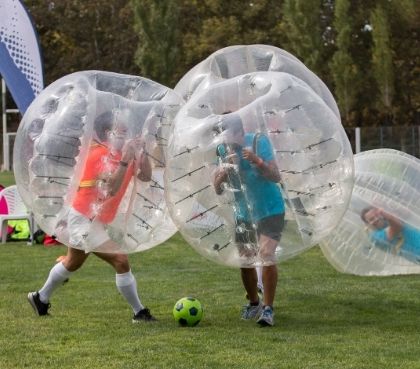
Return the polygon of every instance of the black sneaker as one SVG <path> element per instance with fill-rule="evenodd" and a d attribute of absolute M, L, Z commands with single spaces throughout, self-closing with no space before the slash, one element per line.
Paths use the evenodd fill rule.
<path fill-rule="evenodd" d="M 134 323 L 138 323 L 143 321 L 148 322 L 152 321 L 156 321 L 157 319 L 150 314 L 150 310 L 147 308 L 141 309 L 138 313 L 133 316 L 132 321 Z"/>
<path fill-rule="evenodd" d="M 27 297 L 29 302 L 33 308 L 36 314 L 40 316 L 49 315 L 48 311 L 52 304 L 48 303 L 44 303 L 40 300 L 39 293 L 37 292 L 30 292 Z"/>

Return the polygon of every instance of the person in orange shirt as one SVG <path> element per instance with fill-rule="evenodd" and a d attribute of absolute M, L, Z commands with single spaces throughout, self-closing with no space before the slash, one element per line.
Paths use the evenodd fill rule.
<path fill-rule="evenodd" d="M 152 170 L 148 157 L 143 150 L 139 150 L 142 146 L 141 141 L 137 139 L 126 141 L 126 129 L 120 125 L 113 125 L 113 113 L 105 112 L 97 117 L 94 123 L 94 138 L 90 147 L 79 187 L 68 216 L 69 245 L 66 257 L 52 267 L 44 286 L 38 291 L 28 293 L 28 300 L 38 316 L 48 315 L 48 311 L 51 305 L 49 301 L 52 294 L 70 275 L 81 267 L 90 254 L 85 252 L 84 248 L 88 243 L 90 248 L 94 249 L 113 251 L 119 250 L 119 245 L 110 239 L 106 231 L 106 224 L 110 224 L 116 215 L 118 207 L 131 180 L 135 176 L 142 181 L 150 181 Z M 110 264 L 116 270 L 116 287 L 130 305 L 134 314 L 132 319 L 134 323 L 144 321 L 155 321 L 148 308 L 143 306 L 137 292 L 137 282 L 131 270 L 127 254 L 98 252 L 93 251 L 95 255 Z"/>

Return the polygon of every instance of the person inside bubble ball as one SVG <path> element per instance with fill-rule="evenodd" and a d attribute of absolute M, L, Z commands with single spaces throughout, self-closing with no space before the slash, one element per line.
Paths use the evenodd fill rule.
<path fill-rule="evenodd" d="M 278 273 L 276 263 L 275 250 L 278 245 L 284 225 L 285 206 L 281 192 L 277 183 L 280 181 L 280 175 L 274 159 L 273 152 L 270 142 L 264 134 L 245 133 L 243 127 L 241 119 L 236 113 L 225 115 L 221 122 L 215 128 L 216 133 L 223 135 L 223 144 L 218 145 L 217 151 L 221 164 L 214 173 L 214 185 L 216 193 L 220 196 L 229 186 L 233 191 L 235 202 L 235 241 L 239 248 L 239 255 L 252 258 L 256 256 L 263 262 L 262 279 L 264 291 L 263 302 L 259 299 L 257 284 L 257 270 L 253 267 L 241 267 L 241 278 L 249 300 L 248 304 L 244 306 L 241 316 L 245 320 L 257 318 L 257 323 L 263 326 L 274 326 L 274 315 L 273 306 L 277 284 Z"/>
<path fill-rule="evenodd" d="M 148 158 L 144 151 L 138 152 L 139 140 L 125 140 L 126 128 L 116 125 L 113 130 L 113 113 L 105 112 L 96 118 L 94 124 L 94 136 L 89 151 L 79 187 L 72 203 L 67 222 L 70 246 L 64 259 L 53 266 L 43 287 L 38 291 L 28 293 L 28 300 L 37 315 L 47 315 L 50 307 L 49 301 L 53 292 L 69 278 L 71 274 L 81 267 L 90 254 L 83 251 L 83 242 L 88 241 L 92 244 L 109 248 L 113 247 L 105 228 L 106 224 L 111 222 L 115 216 L 120 202 L 128 185 L 134 174 L 142 181 L 147 181 L 151 179 L 152 169 Z M 156 320 L 151 314 L 149 309 L 142 305 L 137 292 L 137 282 L 131 270 L 127 254 L 96 252 L 92 252 L 98 257 L 111 265 L 116 270 L 116 286 L 133 310 L 132 322 L 151 321 Z M 116 243 L 114 250 L 119 250 Z"/>
<path fill-rule="evenodd" d="M 379 208 L 370 206 L 362 210 L 361 215 L 362 220 L 368 225 L 371 230 L 371 234 L 370 235 L 376 246 L 380 247 L 396 255 L 400 255 L 408 259 L 420 262 L 420 230 L 402 222 L 397 218 Z"/>

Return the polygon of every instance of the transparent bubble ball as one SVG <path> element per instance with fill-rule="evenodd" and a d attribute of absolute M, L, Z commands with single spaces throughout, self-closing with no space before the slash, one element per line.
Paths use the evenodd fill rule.
<path fill-rule="evenodd" d="M 379 149 L 362 152 L 354 156 L 355 166 L 355 184 L 349 207 L 340 223 L 334 231 L 322 241 L 321 248 L 325 256 L 336 269 L 341 272 L 362 275 L 419 274 L 420 268 L 420 160 L 412 156 L 402 152 L 390 149 Z"/>
<path fill-rule="evenodd" d="M 284 50 L 271 45 L 256 44 L 252 45 L 235 45 L 220 49 L 215 52 L 194 67 L 184 75 L 174 88 L 185 100 L 189 100 L 194 93 L 206 89 L 211 85 L 232 78 L 249 73 L 266 71 L 275 72 L 282 72 L 290 74 L 298 78 L 307 84 L 325 103 L 340 120 L 340 114 L 337 105 L 332 94 L 322 80 L 302 63 L 298 58 Z"/>
<path fill-rule="evenodd" d="M 34 213 L 36 223 L 47 233 L 55 236 L 64 244 L 87 251 L 120 252 L 127 253 L 145 250 L 163 242 L 175 233 L 176 229 L 168 213 L 164 198 L 163 173 L 166 163 L 166 148 L 173 120 L 184 100 L 172 90 L 145 78 L 100 71 L 84 71 L 68 75 L 54 82 L 38 95 L 26 112 L 19 127 L 14 148 L 14 169 L 17 186 L 25 204 Z M 135 149 L 136 160 L 126 168 L 135 174 L 139 157 L 146 157 L 152 169 L 152 176 L 146 181 L 140 181 L 134 174 L 131 179 L 124 177 L 124 188 L 118 201 L 108 201 L 112 196 L 108 180 L 117 169 L 124 149 L 129 142 Z M 77 243 L 70 240 L 69 230 L 71 223 L 70 216 L 81 191 L 90 193 L 82 214 L 91 223 L 81 222 Z M 95 165 L 87 163 L 94 149 L 98 150 Z M 95 166 L 95 175 L 89 172 Z"/>
<path fill-rule="evenodd" d="M 176 116 L 168 147 L 165 180 L 166 197 L 170 213 L 181 234 L 194 249 L 207 258 L 221 264 L 237 267 L 250 267 L 273 264 L 292 257 L 316 244 L 336 227 L 347 207 L 353 184 L 353 163 L 351 147 L 337 114 L 317 92 L 327 89 L 323 83 L 313 86 L 292 74 L 278 71 L 268 71 L 271 61 L 278 56 L 263 46 L 257 60 L 268 62 L 251 66 L 247 63 L 252 59 L 243 57 L 242 46 L 238 58 L 229 59 L 232 54 L 220 52 L 191 70 L 181 81 L 175 90 L 193 91 L 182 95 L 188 99 Z M 261 192 L 253 184 L 261 179 L 261 168 L 242 156 L 242 148 L 254 154 L 263 161 L 262 165 L 277 169 L 280 179 L 271 178 Z M 303 76 L 307 68 L 294 57 L 283 57 L 280 62 L 304 66 L 295 73 Z M 284 222 L 279 242 L 267 243 L 266 235 L 276 238 Z M 223 186 L 216 185 L 219 172 L 225 172 Z M 242 133 L 238 136 L 237 126 L 242 126 Z M 250 69 L 265 70 L 248 73 Z M 293 70 L 283 65 L 282 70 Z M 320 80 L 314 77 L 311 84 Z M 227 49 L 234 52 L 237 48 Z M 267 218 L 276 216 L 267 222 Z"/>

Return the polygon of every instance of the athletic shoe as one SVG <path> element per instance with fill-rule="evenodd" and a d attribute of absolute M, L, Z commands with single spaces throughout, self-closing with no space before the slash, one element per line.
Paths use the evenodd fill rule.
<path fill-rule="evenodd" d="M 39 293 L 37 292 L 30 292 L 27 297 L 29 302 L 33 308 L 36 314 L 40 316 L 49 315 L 48 311 L 52 304 L 48 303 L 44 303 L 40 300 Z"/>
<path fill-rule="evenodd" d="M 156 321 L 157 319 L 150 314 L 150 310 L 147 308 L 141 309 L 138 313 L 133 316 L 132 321 L 134 323 L 138 323 L 143 321 L 147 322 Z"/>
<path fill-rule="evenodd" d="M 259 318 L 258 317 L 257 323 L 261 326 L 273 326 L 274 324 L 274 313 L 272 307 L 268 306 L 264 306 L 264 307 Z"/>
<path fill-rule="evenodd" d="M 263 306 L 261 301 L 259 301 L 258 305 L 253 306 L 255 305 L 248 304 L 243 306 L 241 314 L 241 319 L 244 320 L 248 320 L 256 318 L 261 312 Z"/>

